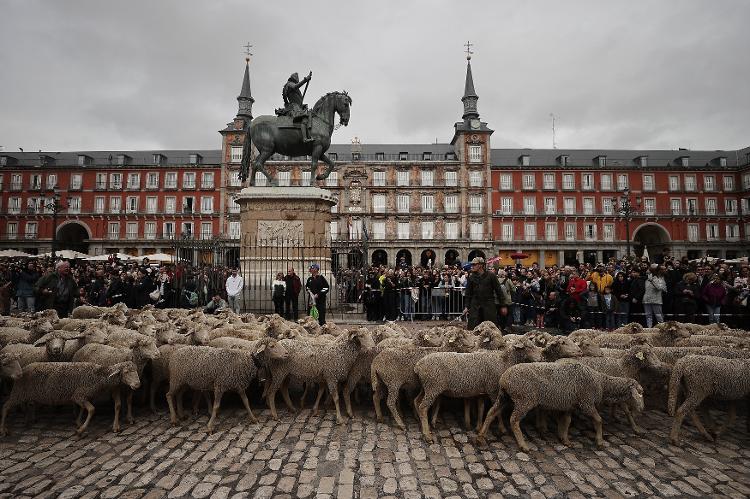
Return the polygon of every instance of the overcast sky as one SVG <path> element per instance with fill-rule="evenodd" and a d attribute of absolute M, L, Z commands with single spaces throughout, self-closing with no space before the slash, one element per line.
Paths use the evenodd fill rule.
<path fill-rule="evenodd" d="M 449 143 L 455 121 L 460 120 L 466 63 L 463 43 L 474 42 L 472 65 L 481 118 L 493 129 L 492 147 L 552 147 L 551 113 L 556 114 L 558 148 L 649 148 L 734 149 L 750 145 L 750 105 L 747 22 L 750 17 L 750 0 L 499 1 L 305 1 L 70 1 L 0 0 L 0 144 L 8 151 L 26 150 L 187 149 L 220 148 L 219 130 L 235 116 L 244 67 L 243 44 L 252 43 L 251 80 L 255 117 L 282 105 L 280 91 L 290 72 L 314 73 L 306 99 L 310 104 L 327 91 L 346 89 L 354 99 L 350 124 L 334 133 L 334 143 L 347 143 L 356 135 L 364 143 Z"/>

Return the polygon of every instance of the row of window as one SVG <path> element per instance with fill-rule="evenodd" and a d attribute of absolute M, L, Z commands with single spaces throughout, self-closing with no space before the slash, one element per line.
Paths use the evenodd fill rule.
<path fill-rule="evenodd" d="M 100 172 L 96 174 L 95 189 L 112 189 L 119 190 L 124 188 L 129 190 L 156 189 L 160 189 L 160 172 L 146 172 L 145 177 L 145 187 L 141 182 L 141 173 L 131 173 L 125 174 L 117 172 L 113 173 Z M 58 185 L 57 174 L 47 174 L 45 183 L 42 174 L 29 174 L 28 190 L 41 190 L 45 187 L 49 190 L 55 189 Z M 182 172 L 181 189 L 195 189 L 197 185 L 197 172 Z M 201 172 L 200 189 L 213 189 L 215 185 L 215 172 Z M 165 172 L 163 188 L 168 189 L 178 189 L 178 172 Z M 10 174 L 10 190 L 20 191 L 24 189 L 23 174 Z M 83 188 L 83 173 L 72 173 L 70 177 L 69 190 L 79 190 Z M 0 188 L 2 188 L 2 175 L 0 175 Z"/>
<path fill-rule="evenodd" d="M 586 215 L 613 215 L 621 209 L 620 200 L 615 198 L 601 197 L 601 212 L 596 212 L 596 197 L 582 197 L 582 211 L 578 213 L 576 197 L 563 197 L 563 211 L 558 214 L 557 197 L 545 197 L 543 203 L 543 212 L 539 214 L 550 215 L 560 214 L 569 215 L 581 214 Z M 523 211 L 519 213 L 514 213 L 514 197 L 502 197 L 500 201 L 500 209 L 497 214 L 507 216 L 516 214 L 531 215 L 537 215 L 537 198 L 532 196 L 523 198 Z M 679 198 L 671 198 L 669 215 L 699 215 L 698 198 L 686 198 L 683 212 L 683 200 Z M 656 198 L 643 198 L 639 214 L 648 215 L 657 215 L 656 206 Z M 724 198 L 724 215 L 738 215 L 738 200 L 734 198 Z M 718 215 L 717 198 L 704 198 L 704 215 Z M 750 214 L 750 200 L 742 198 L 742 214 Z"/>
<path fill-rule="evenodd" d="M 192 196 L 182 196 L 179 213 L 191 214 L 195 213 L 214 214 L 214 196 L 200 196 L 200 206 L 196 206 L 196 198 Z M 138 196 L 127 196 L 125 200 L 124 213 L 138 213 L 142 211 L 148 214 L 160 213 L 159 206 L 159 198 L 155 196 L 148 196 L 145 200 L 145 206 L 143 210 L 139 210 L 139 204 L 140 200 Z M 108 205 L 105 196 L 95 196 L 92 209 L 93 213 L 100 214 L 109 213 L 118 214 L 123 211 L 123 200 L 121 196 L 110 196 Z M 26 213 L 53 213 L 53 204 L 51 198 L 37 197 L 31 197 L 27 199 Z M 65 213 L 72 214 L 80 214 L 84 209 L 81 197 L 73 196 L 68 199 Z M 177 198 L 173 196 L 164 197 L 163 212 L 169 214 L 177 213 Z M 8 201 L 7 213 L 12 214 L 21 214 L 21 197 L 11 197 Z M 239 212 L 239 206 L 233 200 L 230 205 L 230 212 Z"/>
<path fill-rule="evenodd" d="M 127 222 L 123 224 L 119 222 L 108 222 L 106 239 L 145 239 L 150 240 L 157 239 L 171 239 L 179 235 L 195 236 L 196 223 L 190 222 L 182 222 L 170 221 L 161 223 L 162 233 L 157 233 L 159 223 L 154 221 L 145 221 L 141 227 L 141 222 Z M 198 226 L 200 239 L 209 239 L 213 237 L 213 222 L 201 222 Z M 36 239 L 38 235 L 38 223 L 33 221 L 26 221 L 24 237 L 28 239 Z M 19 222 L 8 222 L 6 226 L 6 239 L 15 239 L 19 238 Z M 229 222 L 229 238 L 240 238 L 240 222 Z M 180 233 L 176 232 L 177 227 L 181 228 Z M 120 232 L 124 227 L 125 233 Z"/>
<path fill-rule="evenodd" d="M 373 240 L 386 240 L 386 224 L 382 221 L 373 221 L 371 224 L 371 229 L 368 235 Z M 435 239 L 435 222 L 431 221 L 424 221 L 419 223 L 419 238 L 424 239 Z M 363 237 L 363 227 L 361 219 L 355 219 L 347 224 L 347 232 L 350 239 L 359 239 Z M 396 239 L 410 239 L 417 235 L 411 232 L 412 222 L 397 222 L 396 227 Z M 458 222 L 445 222 L 443 237 L 449 240 L 459 239 L 461 236 L 460 227 Z M 472 240 L 482 240 L 484 235 L 484 226 L 482 222 L 469 222 L 469 238 Z M 338 221 L 333 221 L 330 225 L 330 232 L 332 240 L 338 240 L 341 235 Z"/>
<path fill-rule="evenodd" d="M 581 225 L 574 222 L 567 222 L 562 225 L 563 232 L 561 240 L 559 231 L 560 227 L 557 222 L 546 222 L 544 226 L 544 239 L 539 238 L 536 223 L 527 223 L 523 225 L 524 232 L 522 236 L 524 241 L 535 241 L 539 240 L 554 241 L 562 240 L 569 241 L 577 241 L 582 236 L 585 241 L 594 241 L 599 240 L 598 225 L 594 223 L 585 223 Z M 514 223 L 502 223 L 499 239 L 505 242 L 515 242 Z M 725 237 L 727 241 L 739 241 L 739 224 L 725 224 Z M 610 242 L 615 240 L 615 224 L 602 224 L 601 240 Z M 717 241 L 720 237 L 719 224 L 709 223 L 706 227 L 706 241 Z M 699 224 L 687 224 L 687 240 L 691 242 L 699 241 Z M 750 224 L 746 224 L 746 236 L 749 237 Z M 579 234 L 579 227 L 583 231 Z"/>
<path fill-rule="evenodd" d="M 407 152 L 400 152 L 397 154 L 387 154 L 384 152 L 376 152 L 373 160 L 378 161 L 394 160 L 403 161 L 415 160 L 430 161 L 438 157 L 431 152 L 424 152 L 419 155 L 414 155 Z M 481 150 L 481 146 L 475 145 L 469 146 L 469 162 L 481 162 L 482 157 Z M 231 146 L 230 161 L 233 163 L 241 163 L 243 156 L 243 146 Z M 456 156 L 454 152 L 449 152 L 444 154 L 442 159 L 449 161 L 456 160 Z M 326 154 L 333 162 L 338 160 L 338 154 L 334 152 L 327 152 Z M 354 151 L 351 157 L 353 161 L 359 161 L 362 157 L 360 152 Z"/>
<path fill-rule="evenodd" d="M 443 198 L 443 207 L 442 212 L 447 213 L 459 213 L 459 194 L 446 194 Z M 411 194 L 396 194 L 396 213 L 410 213 L 411 198 Z M 387 194 L 377 193 L 372 195 L 372 211 L 375 213 L 386 213 L 386 206 Z M 434 194 L 421 194 L 421 213 L 434 213 L 436 210 Z M 484 197 L 481 195 L 470 195 L 468 198 L 469 204 L 468 208 L 470 213 L 483 213 L 483 201 Z"/>
<path fill-rule="evenodd" d="M 581 190 L 597 190 L 594 173 L 583 172 L 579 174 L 580 184 L 576 183 L 576 173 L 562 173 L 562 190 L 575 190 L 579 184 Z M 629 187 L 630 183 L 629 175 L 625 173 L 618 173 L 615 178 L 614 173 L 599 173 L 598 191 L 613 191 L 616 182 L 617 190 L 621 191 Z M 679 191 L 682 187 L 687 192 L 697 191 L 697 176 L 693 174 L 678 175 L 680 174 L 668 175 L 668 190 L 673 191 Z M 554 190 L 558 189 L 557 173 L 547 172 L 542 174 L 542 190 Z M 537 190 L 537 177 L 535 173 L 526 172 L 521 175 L 523 190 Z M 514 190 L 513 173 L 499 173 L 499 190 Z M 653 191 L 657 190 L 655 174 L 642 174 L 642 191 Z M 712 174 L 703 174 L 703 190 L 710 192 L 717 190 L 717 177 Z M 735 175 L 723 175 L 722 180 L 723 191 L 735 191 Z M 750 188 L 750 175 L 744 175 L 742 184 L 746 188 Z"/>

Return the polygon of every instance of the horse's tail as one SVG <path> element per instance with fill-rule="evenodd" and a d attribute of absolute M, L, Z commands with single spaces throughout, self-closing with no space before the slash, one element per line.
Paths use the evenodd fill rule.
<path fill-rule="evenodd" d="M 251 151 L 251 143 L 250 126 L 248 126 L 246 130 L 243 145 L 243 149 L 241 163 L 240 177 L 242 181 L 246 181 L 250 173 Z"/>

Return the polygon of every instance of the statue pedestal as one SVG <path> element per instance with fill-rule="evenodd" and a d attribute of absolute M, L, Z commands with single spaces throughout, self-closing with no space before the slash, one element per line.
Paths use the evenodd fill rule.
<path fill-rule="evenodd" d="M 241 236 L 240 243 L 240 258 L 241 272 L 245 280 L 244 310 L 273 312 L 272 291 L 272 282 L 280 271 L 285 276 L 289 267 L 293 267 L 304 285 L 310 264 L 319 264 L 322 273 L 332 286 L 330 234 L 331 209 L 337 201 L 330 191 L 314 187 L 246 187 L 237 195 L 236 201 L 240 206 Z M 304 305 L 307 301 L 303 290 L 299 296 L 301 315 L 304 316 Z"/>

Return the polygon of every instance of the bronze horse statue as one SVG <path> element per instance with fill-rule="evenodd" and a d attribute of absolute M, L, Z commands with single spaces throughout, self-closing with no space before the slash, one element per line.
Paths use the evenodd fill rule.
<path fill-rule="evenodd" d="M 311 155 L 310 185 L 314 185 L 316 180 L 322 180 L 327 178 L 335 166 L 333 162 L 325 153 L 330 148 L 332 132 L 339 127 L 334 124 L 336 112 L 340 117 L 340 125 L 348 126 L 352 100 L 346 92 L 330 92 L 319 99 L 312 109 L 310 127 L 310 142 L 304 142 L 299 124 L 293 122 L 290 116 L 260 116 L 252 120 L 245 137 L 240 178 L 243 181 L 250 178 L 250 185 L 255 185 L 256 172 L 261 172 L 268 180 L 270 185 L 277 185 L 275 181 L 264 167 L 265 162 L 275 153 L 293 157 Z M 258 149 L 258 155 L 252 162 L 252 168 L 250 168 L 251 150 L 251 142 Z M 327 169 L 321 174 L 316 174 L 319 159 L 327 165 Z"/>

